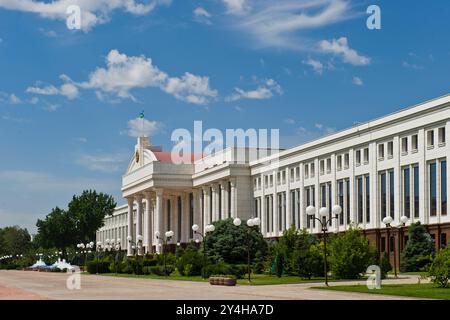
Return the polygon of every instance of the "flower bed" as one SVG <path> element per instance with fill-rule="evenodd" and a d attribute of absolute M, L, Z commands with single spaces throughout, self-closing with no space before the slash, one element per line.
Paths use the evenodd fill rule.
<path fill-rule="evenodd" d="M 236 282 L 236 277 L 232 276 L 224 275 L 225 276 L 218 275 L 220 276 L 211 276 L 209 279 L 209 283 L 212 285 L 232 286 L 235 286 L 237 281 Z"/>

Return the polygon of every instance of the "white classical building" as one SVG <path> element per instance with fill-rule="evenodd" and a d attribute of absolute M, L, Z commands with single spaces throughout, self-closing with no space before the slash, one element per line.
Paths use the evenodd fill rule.
<path fill-rule="evenodd" d="M 124 244 L 128 235 L 134 239 L 128 243 L 128 254 L 132 253 L 131 245 L 139 234 L 143 236 L 143 247 L 142 252 L 159 252 L 158 240 L 154 238 L 156 230 L 163 233 L 171 229 L 174 233 L 174 243 L 186 243 L 196 238 L 190 226 L 197 224 L 202 228 L 215 221 L 232 217 L 249 218 L 257 215 L 261 220 L 261 232 L 265 238 L 277 238 L 293 224 L 300 229 L 305 228 L 316 234 L 320 232 L 319 225 L 306 215 L 306 207 L 313 204 L 317 210 L 339 204 L 344 210 L 328 229 L 332 232 L 345 231 L 351 223 L 360 226 L 380 252 L 393 252 L 397 246 L 403 247 L 407 237 L 407 230 L 388 233 L 382 221 L 384 217 L 391 216 L 398 225 L 401 216 L 406 215 L 409 219 L 408 224 L 418 221 L 426 225 L 435 240 L 437 248 L 447 244 L 447 235 L 450 231 L 450 218 L 448 214 L 448 190 L 449 174 L 446 162 L 449 153 L 450 125 L 450 94 L 350 128 L 286 150 L 263 150 L 230 148 L 204 158 L 192 156 L 193 164 L 174 164 L 171 160 L 171 155 L 152 145 L 147 137 L 139 138 L 127 171 L 123 178 L 122 192 L 129 204 L 117 208 L 112 216 L 106 217 L 104 226 L 97 232 L 97 241 L 120 238 Z"/>

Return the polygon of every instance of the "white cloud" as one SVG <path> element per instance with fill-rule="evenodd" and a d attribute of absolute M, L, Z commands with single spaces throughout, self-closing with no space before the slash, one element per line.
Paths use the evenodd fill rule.
<path fill-rule="evenodd" d="M 316 73 L 321 75 L 322 74 L 324 69 L 324 65 L 319 61 L 311 58 L 307 59 L 309 60 L 303 61 L 303 64 L 311 66 Z"/>
<path fill-rule="evenodd" d="M 422 66 L 417 64 L 411 63 L 409 63 L 405 61 L 403 61 L 402 64 L 403 67 L 406 68 L 412 69 L 415 70 L 421 70 L 426 69 Z"/>
<path fill-rule="evenodd" d="M 264 0 L 248 0 L 244 1 L 226 1 L 234 4 L 235 12 L 242 16 L 237 17 L 238 21 L 232 21 L 233 25 L 238 28 L 240 32 L 244 32 L 250 35 L 260 47 L 277 47 L 299 50 L 313 50 L 314 44 L 304 36 L 300 36 L 299 33 L 310 30 L 331 25 L 344 20 L 352 18 L 355 14 L 351 12 L 351 8 L 348 1 L 344 0 L 286 0 L 282 1 Z M 241 2 L 242 6 L 245 10 L 239 10 Z"/>
<path fill-rule="evenodd" d="M 88 81 L 76 84 L 85 89 L 93 89 L 102 92 L 116 95 L 120 98 L 127 98 L 135 100 L 134 96 L 129 92 L 133 89 L 138 88 L 143 88 L 156 87 L 169 94 L 173 95 L 176 99 L 190 103 L 204 105 L 217 96 L 217 91 L 210 88 L 209 77 L 194 75 L 188 72 L 180 77 L 171 77 L 166 73 L 160 70 L 153 64 L 151 59 L 144 56 L 128 56 L 115 50 L 111 50 L 106 59 L 107 68 L 98 68 L 89 75 Z M 97 93 L 98 97 L 103 95 Z"/>
<path fill-rule="evenodd" d="M 128 121 L 127 126 L 128 128 L 126 133 L 130 136 L 132 137 L 149 136 L 155 135 L 157 133 L 163 128 L 163 124 L 159 122 L 155 121 L 151 121 L 146 119 L 136 118 L 137 119 L 132 119 Z"/>
<path fill-rule="evenodd" d="M 119 171 L 124 165 L 128 159 L 129 156 L 126 154 L 120 154 L 114 153 L 116 154 L 97 154 L 93 155 L 89 154 L 81 154 L 75 162 L 79 165 L 83 166 L 92 171 L 96 171 L 106 173 L 110 173 Z"/>
<path fill-rule="evenodd" d="M 363 86 L 364 83 L 363 83 L 362 79 L 356 76 L 354 76 L 352 81 L 353 83 L 354 84 L 358 86 Z"/>
<path fill-rule="evenodd" d="M 246 13 L 249 9 L 249 4 L 247 0 L 223 0 L 223 2 L 227 9 L 227 13 L 229 14 L 236 15 L 242 15 Z"/>
<path fill-rule="evenodd" d="M 212 15 L 205 9 L 202 7 L 198 7 L 193 11 L 195 19 L 198 22 L 207 24 L 211 24 L 211 23 L 210 19 Z"/>
<path fill-rule="evenodd" d="M 246 91 L 239 88 L 235 88 L 235 92 L 224 100 L 229 101 L 236 101 L 242 99 L 255 99 L 257 100 L 268 99 L 272 97 L 276 94 L 281 95 L 283 92 L 281 87 L 274 79 L 268 79 L 263 82 L 265 83 L 252 90 Z"/>
<path fill-rule="evenodd" d="M 288 124 L 292 125 L 296 123 L 296 121 L 294 119 L 290 118 L 286 118 L 285 120 L 284 118 L 284 122 L 287 124 Z"/>
<path fill-rule="evenodd" d="M 55 0 L 50 2 L 46 1 L 24 0 L 0 0 L 0 7 L 9 10 L 19 11 L 37 14 L 44 18 L 55 20 L 61 20 L 65 21 L 67 17 L 66 10 L 69 5 L 78 5 L 81 9 L 81 26 L 84 31 L 88 31 L 96 25 L 105 23 L 109 21 L 113 11 L 120 10 L 136 15 L 144 15 L 150 12 L 158 5 L 169 5 L 172 0 L 152 0 L 148 1 L 144 4 L 133 0 Z"/>
<path fill-rule="evenodd" d="M 334 39 L 330 41 L 324 40 L 319 43 L 319 48 L 322 52 L 327 53 L 334 54 L 332 55 L 340 56 L 343 62 L 358 66 L 367 65 L 371 63 L 371 59 L 360 54 L 355 50 L 349 47 L 348 43 L 348 39 L 346 37 L 342 37 L 338 39 Z"/>
<path fill-rule="evenodd" d="M 21 104 L 22 102 L 22 100 L 14 94 L 11 94 L 9 98 L 10 103 L 13 104 Z"/>
<path fill-rule="evenodd" d="M 72 83 L 68 82 L 62 84 L 59 89 L 53 85 L 50 85 L 43 87 L 36 86 L 28 87 L 26 91 L 28 93 L 43 95 L 60 95 L 64 96 L 70 100 L 77 98 L 79 94 L 78 88 Z M 70 81 L 69 77 L 62 75 L 59 77 L 65 81 Z"/>

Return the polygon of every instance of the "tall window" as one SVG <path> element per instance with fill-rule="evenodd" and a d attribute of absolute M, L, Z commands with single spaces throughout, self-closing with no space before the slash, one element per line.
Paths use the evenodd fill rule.
<path fill-rule="evenodd" d="M 344 208 L 344 183 L 342 180 L 338 182 L 338 203 L 342 210 L 339 216 L 339 224 L 342 225 L 344 224 L 344 216 L 343 212 Z"/>
<path fill-rule="evenodd" d="M 283 208 L 282 197 L 282 193 L 279 193 L 278 196 L 278 213 L 277 211 L 278 217 L 278 231 L 282 231 L 282 222 Z"/>
<path fill-rule="evenodd" d="M 266 203 L 265 207 L 266 221 L 266 231 L 267 233 L 270 232 L 270 196 L 266 196 L 265 199 Z"/>
<path fill-rule="evenodd" d="M 436 183 L 437 179 L 436 174 L 436 163 L 434 162 L 429 164 L 429 189 L 430 209 L 430 216 L 436 216 L 437 212 L 437 188 Z"/>
<path fill-rule="evenodd" d="M 191 227 L 194 223 L 194 200 L 193 193 L 190 193 L 189 196 L 189 205 L 190 203 L 189 210 L 189 229 L 190 234 L 189 236 L 191 240 L 193 237 L 193 231 Z"/>
<path fill-rule="evenodd" d="M 218 216 L 218 220 L 222 220 L 222 200 L 223 202 L 222 195 L 222 188 L 223 188 L 220 184 L 218 187 Z"/>
<path fill-rule="evenodd" d="M 395 205 L 394 200 L 395 193 L 394 188 L 394 171 L 389 171 L 389 186 L 390 210 L 390 215 L 394 220 L 395 216 L 394 205 Z"/>
<path fill-rule="evenodd" d="M 297 226 L 296 225 L 296 201 L 296 190 L 292 190 L 290 194 L 291 212 L 291 225 Z"/>
<path fill-rule="evenodd" d="M 167 231 L 171 230 L 171 202 L 169 198 L 167 201 Z"/>
<path fill-rule="evenodd" d="M 414 216 L 415 218 L 419 218 L 419 174 L 419 165 L 418 167 L 417 165 L 413 167 L 414 181 Z"/>
<path fill-rule="evenodd" d="M 386 173 L 382 173 L 380 176 L 380 189 L 381 197 L 380 201 L 381 201 L 380 205 L 381 213 L 381 217 L 382 219 L 386 217 L 387 215 L 387 209 L 386 205 L 387 201 L 387 196 Z"/>
<path fill-rule="evenodd" d="M 311 206 L 309 205 L 315 206 L 315 186 L 305 187 L 306 202 L 306 206 Z M 308 215 L 307 218 L 307 228 L 314 227 L 315 227 L 315 219 L 314 219 Z"/>
<path fill-rule="evenodd" d="M 209 193 L 209 210 L 210 222 L 214 221 L 213 220 L 213 204 L 212 197 L 213 199 L 212 194 L 213 196 L 212 188 L 210 188 Z"/>
<path fill-rule="evenodd" d="M 351 193 L 350 186 L 350 180 L 346 180 L 346 212 L 347 224 L 349 224 L 351 220 L 350 215 L 350 191 Z"/>
<path fill-rule="evenodd" d="M 446 160 L 444 160 L 440 162 L 441 166 L 440 168 L 441 174 L 441 186 L 440 190 L 441 194 L 441 215 L 447 215 L 447 177 Z"/>
<path fill-rule="evenodd" d="M 369 176 L 365 176 L 365 193 L 366 209 L 365 207 L 366 213 L 366 223 L 370 223 L 370 178 Z"/>
<path fill-rule="evenodd" d="M 331 183 L 329 183 L 327 184 L 328 194 L 328 200 L 329 218 L 329 224 L 331 227 L 332 223 L 331 219 L 332 215 L 332 187 Z"/>
<path fill-rule="evenodd" d="M 361 177 L 357 178 L 357 207 L 358 219 L 358 223 L 363 223 L 363 179 L 364 178 Z"/>
<path fill-rule="evenodd" d="M 182 229 L 182 201 L 181 197 L 177 197 L 177 231 L 178 237 L 177 241 L 179 242 L 181 237 Z"/>
<path fill-rule="evenodd" d="M 404 210 L 403 214 L 409 218 L 410 218 L 411 201 L 410 186 L 410 170 L 408 166 L 407 168 L 403 169 L 403 202 Z"/>

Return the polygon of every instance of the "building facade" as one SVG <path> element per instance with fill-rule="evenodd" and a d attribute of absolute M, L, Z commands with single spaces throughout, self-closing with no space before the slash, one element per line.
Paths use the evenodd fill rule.
<path fill-rule="evenodd" d="M 450 134 L 450 96 L 444 96 L 286 150 L 259 150 L 228 148 L 212 156 L 202 157 L 192 156 L 193 164 L 173 164 L 170 154 L 152 145 L 147 137 L 139 138 L 127 171 L 123 178 L 122 192 L 129 204 L 117 208 L 113 215 L 105 218 L 105 225 L 97 233 L 98 241 L 120 238 L 125 240 L 130 234 L 134 242 L 138 234 L 143 236 L 143 248 L 140 253 L 160 251 L 159 241 L 155 237 L 155 231 L 164 232 L 171 229 L 174 233 L 174 243 L 186 243 L 196 238 L 191 229 L 192 224 L 197 224 L 202 228 L 216 220 L 238 217 L 245 219 L 256 216 L 261 219 L 261 232 L 265 238 L 277 238 L 291 225 L 320 234 L 320 226 L 305 214 L 309 205 L 315 206 L 318 215 L 319 208 L 340 205 L 343 211 L 329 226 L 329 232 L 343 232 L 352 224 L 361 228 L 380 253 L 389 252 L 391 256 L 405 245 L 407 238 L 407 228 L 386 229 L 382 218 L 392 216 L 394 225 L 400 225 L 400 216 L 409 217 L 406 227 L 417 220 L 426 225 L 438 248 L 447 244 L 450 227 L 448 196 L 449 171 L 447 164 Z M 131 241 L 127 245 L 128 254 L 132 254 Z"/>

